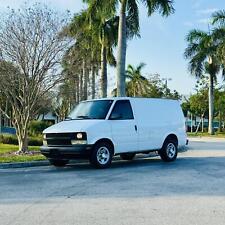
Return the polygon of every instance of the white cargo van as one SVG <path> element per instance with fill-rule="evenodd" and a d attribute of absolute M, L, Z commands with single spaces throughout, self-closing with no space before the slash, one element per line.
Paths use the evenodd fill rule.
<path fill-rule="evenodd" d="M 134 98 L 122 97 L 121 98 L 101 99 L 81 102 L 71 113 L 68 119 L 44 130 L 44 140 L 41 149 L 42 154 L 46 156 L 53 165 L 58 166 L 63 166 L 67 164 L 70 159 L 85 158 L 89 159 L 91 164 L 98 168 L 105 168 L 110 166 L 113 156 L 119 154 L 123 160 L 132 160 L 137 153 L 148 153 L 152 151 L 157 151 L 163 160 L 167 162 L 175 161 L 177 154 L 178 147 L 186 145 L 187 139 L 185 128 L 185 122 L 182 110 L 178 101 L 165 99 Z"/>

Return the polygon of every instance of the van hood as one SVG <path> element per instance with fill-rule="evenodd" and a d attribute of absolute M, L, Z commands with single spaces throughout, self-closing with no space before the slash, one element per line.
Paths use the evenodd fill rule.
<path fill-rule="evenodd" d="M 63 133 L 80 132 L 86 132 L 88 128 L 97 124 L 102 123 L 106 120 L 66 120 L 68 121 L 63 121 L 59 123 L 52 126 L 51 126 L 43 131 L 44 134 L 51 133 Z"/>

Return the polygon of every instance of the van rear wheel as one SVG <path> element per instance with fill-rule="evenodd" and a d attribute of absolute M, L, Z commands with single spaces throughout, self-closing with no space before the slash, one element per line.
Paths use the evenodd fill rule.
<path fill-rule="evenodd" d="M 174 140 L 169 140 L 171 139 L 167 140 L 166 140 L 163 145 L 162 149 L 158 152 L 162 160 L 166 162 L 171 162 L 176 160 L 177 156 L 178 147 L 177 146 L 177 142 Z"/>
<path fill-rule="evenodd" d="M 93 167 L 98 168 L 102 169 L 107 168 L 111 165 L 113 154 L 113 148 L 110 143 L 103 141 L 98 143 L 97 143 L 94 147 L 90 157 L 90 162 Z"/>
<path fill-rule="evenodd" d="M 133 160 L 136 154 L 134 153 L 123 153 L 121 154 L 120 155 L 121 159 L 126 160 Z"/>

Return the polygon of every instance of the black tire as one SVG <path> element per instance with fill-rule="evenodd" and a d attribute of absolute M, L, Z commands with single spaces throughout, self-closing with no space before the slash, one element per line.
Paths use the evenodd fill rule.
<path fill-rule="evenodd" d="M 133 160 L 136 154 L 134 153 L 123 153 L 121 154 L 120 155 L 121 159 L 126 160 Z"/>
<path fill-rule="evenodd" d="M 102 169 L 110 167 L 112 161 L 113 153 L 113 147 L 110 143 L 103 141 L 98 143 L 94 146 L 94 147 L 90 156 L 90 164 L 96 168 Z"/>
<path fill-rule="evenodd" d="M 177 144 L 178 145 L 176 140 L 170 139 L 166 139 L 164 143 L 162 149 L 158 152 L 162 160 L 166 162 L 170 162 L 175 161 L 177 157 L 178 148 Z"/>
<path fill-rule="evenodd" d="M 50 164 L 55 166 L 56 167 L 63 167 L 70 161 L 68 160 L 63 160 L 53 159 L 49 159 Z"/>

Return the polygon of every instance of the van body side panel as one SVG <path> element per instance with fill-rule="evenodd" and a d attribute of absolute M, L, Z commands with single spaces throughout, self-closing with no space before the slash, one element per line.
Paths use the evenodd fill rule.
<path fill-rule="evenodd" d="M 138 127 L 138 146 L 140 151 L 145 150 L 152 150 L 161 148 L 166 137 L 170 134 L 175 134 L 178 138 L 179 145 L 185 145 L 186 139 L 184 117 L 181 108 L 178 101 L 171 100 L 157 99 L 133 99 L 132 103 L 135 111 Z"/>

